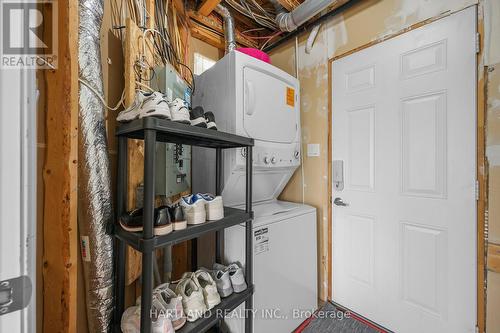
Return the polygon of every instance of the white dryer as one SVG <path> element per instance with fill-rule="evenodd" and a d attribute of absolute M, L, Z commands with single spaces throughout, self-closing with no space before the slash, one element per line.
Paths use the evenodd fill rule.
<path fill-rule="evenodd" d="M 195 92 L 193 96 L 193 106 L 201 105 L 205 110 L 214 112 L 219 130 L 254 138 L 255 144 L 253 151 L 253 208 L 255 215 L 253 226 L 254 257 L 253 278 L 255 286 L 254 303 L 255 314 L 253 327 L 255 333 L 269 332 L 288 333 L 300 324 L 305 318 L 294 316 L 293 310 L 311 310 L 317 307 L 317 267 L 316 208 L 300 204 L 278 201 L 277 198 L 295 171 L 300 165 L 300 120 L 299 83 L 297 79 L 271 65 L 234 50 L 229 53 L 208 70 L 195 79 Z M 246 151 L 231 149 L 224 152 L 222 197 L 226 206 L 241 207 L 245 201 L 245 167 Z M 194 192 L 213 192 L 215 185 L 215 151 L 193 147 L 192 158 L 192 186 Z M 225 231 L 225 258 L 226 262 L 239 261 L 244 265 L 244 227 L 237 226 Z M 243 320 L 225 320 L 232 333 L 244 333 Z M 284 313 L 282 317 L 271 319 L 268 314 Z"/>

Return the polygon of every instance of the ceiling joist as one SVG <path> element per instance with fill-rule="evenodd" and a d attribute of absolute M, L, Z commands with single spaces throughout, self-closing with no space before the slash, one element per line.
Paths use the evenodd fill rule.
<path fill-rule="evenodd" d="M 188 11 L 188 15 L 192 22 L 194 21 L 196 23 L 191 25 L 191 33 L 193 37 L 199 36 L 203 36 L 205 41 L 214 46 L 224 49 L 224 37 L 223 39 L 224 32 L 222 23 L 218 20 L 211 16 L 204 16 L 197 12 L 191 10 Z M 240 33 L 238 29 L 236 31 L 236 39 L 237 43 L 242 45 L 246 47 L 258 48 L 258 44 L 257 42 L 247 38 Z M 213 30 L 208 32 L 203 34 L 202 30 Z M 215 35 L 219 36 L 216 39 Z M 220 39 L 222 42 L 221 44 Z"/>
<path fill-rule="evenodd" d="M 208 16 L 215 8 L 221 1 L 222 0 L 203 0 L 202 3 L 199 8 L 198 11 L 201 15 Z"/>

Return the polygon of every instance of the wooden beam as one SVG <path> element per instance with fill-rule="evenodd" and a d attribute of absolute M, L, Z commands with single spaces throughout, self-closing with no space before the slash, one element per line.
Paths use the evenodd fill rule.
<path fill-rule="evenodd" d="M 58 4 L 58 26 L 53 28 L 58 29 L 58 68 L 54 70 L 42 70 L 46 83 L 46 160 L 43 170 L 44 192 L 44 213 L 43 236 L 44 240 L 43 259 L 43 279 L 40 283 L 44 293 L 43 306 L 43 332 L 77 332 L 77 264 L 78 260 L 77 217 L 78 110 L 78 1 L 63 1 Z M 44 29 L 50 33 L 51 29 Z"/>
<path fill-rule="evenodd" d="M 203 0 L 203 1 L 198 10 L 198 11 L 201 15 L 208 16 L 215 8 L 221 1 L 222 0 Z"/>
<path fill-rule="evenodd" d="M 487 69 L 482 64 L 483 54 L 485 49 L 484 32 L 484 20 L 483 15 L 479 14 L 483 10 L 479 10 L 477 20 L 477 29 L 479 36 L 480 51 L 476 56 L 476 60 L 478 65 L 477 72 L 477 76 L 476 121 L 477 130 L 476 131 L 476 160 L 477 164 L 476 171 L 476 177 L 479 187 L 479 196 L 476 209 L 477 219 L 477 273 L 476 277 L 477 285 L 477 322 L 478 332 L 482 333 L 486 332 L 486 268 L 487 265 L 485 255 L 486 246 L 485 233 L 485 215 L 488 205 L 488 181 L 486 155 L 486 114 L 487 106 L 486 95 L 487 97 L 485 80 L 487 77 Z"/>
<path fill-rule="evenodd" d="M 136 87 L 136 74 L 134 70 L 135 63 L 139 58 L 142 46 L 142 32 L 130 18 L 126 18 L 126 31 L 124 59 L 125 99 L 125 106 L 127 107 L 133 103 L 135 97 Z M 129 140 L 128 147 L 128 189 L 128 197 L 127 210 L 135 209 L 136 197 L 136 190 L 143 180 L 144 169 L 143 164 L 144 152 L 142 140 Z M 140 276 L 142 268 L 141 254 L 130 247 L 127 247 L 126 284 L 130 285 Z M 148 57 L 148 62 L 152 64 L 152 58 Z"/>
<path fill-rule="evenodd" d="M 224 50 L 225 46 L 225 42 L 224 38 L 219 35 L 198 25 L 193 25 L 191 28 L 191 36 L 198 39 L 203 41 L 210 45 L 211 45 L 219 49 Z"/>
<path fill-rule="evenodd" d="M 221 48 L 224 49 L 224 38 L 222 37 L 224 33 L 223 26 L 221 22 L 212 16 L 205 16 L 201 15 L 197 12 L 190 10 L 188 13 L 189 18 L 193 21 L 197 22 L 199 25 L 191 24 L 191 33 L 193 37 L 206 41 L 203 39 L 194 36 L 200 36 L 204 38 L 208 38 L 206 42 L 214 46 L 219 48 L 217 40 L 222 39 L 223 43 Z M 245 37 L 237 30 L 236 33 L 236 42 L 244 46 L 249 47 L 256 48 L 258 47 L 258 43 L 249 39 Z M 215 37 L 217 34 L 210 30 L 210 29 L 215 30 L 219 35 L 219 37 Z M 204 26 L 208 27 L 209 29 L 205 29 Z M 209 38 L 206 36 L 210 36 Z"/>
<path fill-rule="evenodd" d="M 294 8 L 288 1 L 284 0 L 278 0 L 278 1 L 286 10 L 290 11 L 294 9 Z"/>

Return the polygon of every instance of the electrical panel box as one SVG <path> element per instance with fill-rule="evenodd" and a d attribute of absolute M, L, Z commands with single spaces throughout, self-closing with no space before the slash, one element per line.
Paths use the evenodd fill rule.
<path fill-rule="evenodd" d="M 162 144 L 158 143 L 156 150 L 156 194 L 159 195 L 172 196 L 188 190 L 191 185 L 191 147 L 189 146 L 177 144 Z"/>
<path fill-rule="evenodd" d="M 191 146 L 185 145 L 166 143 L 157 143 L 156 150 L 157 154 L 156 161 L 156 195 L 172 196 L 189 190 L 191 186 Z M 151 81 L 152 88 L 161 92 L 166 95 L 168 101 L 172 101 L 176 98 L 181 98 L 191 105 L 191 90 L 185 81 L 172 66 L 168 65 L 164 67 L 156 67 L 154 71 L 156 76 Z"/>
<path fill-rule="evenodd" d="M 170 65 L 168 64 L 164 67 L 156 67 L 154 71 L 156 77 L 151 80 L 152 88 L 161 92 L 166 95 L 168 100 L 172 101 L 176 98 L 181 98 L 191 105 L 191 96 L 192 92 L 189 86 L 179 73 Z"/>

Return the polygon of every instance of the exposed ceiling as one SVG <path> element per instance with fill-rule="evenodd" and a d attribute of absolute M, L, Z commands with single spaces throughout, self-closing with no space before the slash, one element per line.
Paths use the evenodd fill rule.
<path fill-rule="evenodd" d="M 230 10 L 235 18 L 237 41 L 239 44 L 247 47 L 262 48 L 276 42 L 286 34 L 278 30 L 274 22 L 275 13 L 274 6 L 267 0 L 191 0 L 188 4 L 188 14 L 191 20 L 191 32 L 194 37 L 201 39 L 217 47 L 224 48 L 223 29 L 222 20 L 219 15 L 214 12 L 215 7 L 220 3 L 225 4 Z M 306 0 L 278 0 L 284 8 L 291 11 Z"/>

